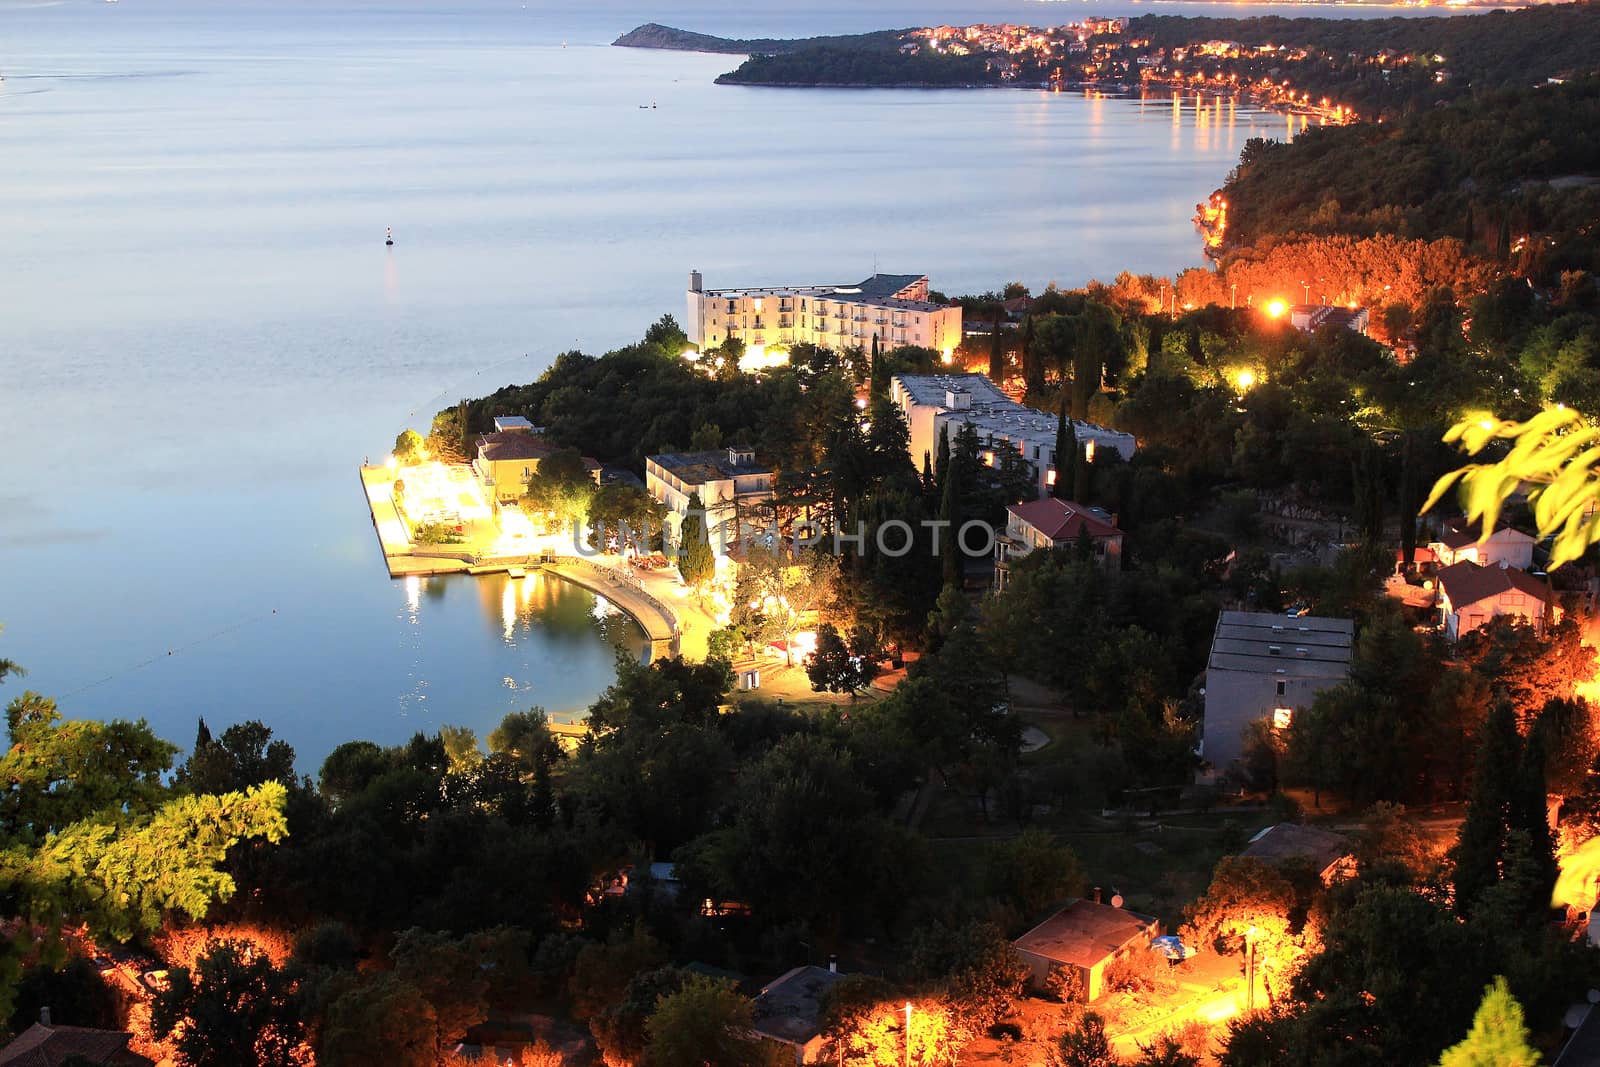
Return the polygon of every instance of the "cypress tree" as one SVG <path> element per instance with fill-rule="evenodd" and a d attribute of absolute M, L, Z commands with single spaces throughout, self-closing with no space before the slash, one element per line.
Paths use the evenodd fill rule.
<path fill-rule="evenodd" d="M 698 493 L 692 493 L 687 504 L 687 513 L 681 525 L 679 551 L 677 566 L 684 582 L 692 587 L 699 588 L 713 576 L 715 569 L 715 557 L 709 541 L 707 525 L 704 518 L 704 508 Z"/>
<path fill-rule="evenodd" d="M 1003 383 L 1004 379 L 1005 363 L 1002 339 L 1002 321 L 1004 317 L 1004 304 L 999 304 L 996 309 L 996 317 L 992 332 L 989 359 L 989 376 L 997 385 Z"/>
<path fill-rule="evenodd" d="M 1508 806 L 1508 828 L 1526 833 L 1529 846 L 1530 871 L 1536 879 L 1527 904 L 1530 915 L 1537 915 L 1548 909 L 1559 870 L 1555 854 L 1555 844 L 1548 820 L 1546 772 L 1547 748 L 1547 720 L 1541 715 L 1524 739 Z"/>
<path fill-rule="evenodd" d="M 944 476 L 939 518 L 947 524 L 940 541 L 940 548 L 944 584 L 959 589 L 963 586 L 964 567 L 956 537 L 961 521 L 960 490 L 961 472 L 951 466 Z M 961 463 L 962 457 L 958 455 L 950 462 Z"/>
<path fill-rule="evenodd" d="M 948 479 L 951 460 L 951 447 L 948 432 L 940 434 L 938 442 L 934 469 L 935 485 L 941 493 Z"/>
<path fill-rule="evenodd" d="M 1064 500 L 1070 499 L 1074 471 L 1073 458 L 1077 452 L 1077 444 L 1075 431 L 1067 416 L 1065 393 L 1063 396 L 1058 411 L 1058 423 L 1055 452 L 1055 467 L 1056 475 L 1050 494 L 1054 498 Z"/>
<path fill-rule="evenodd" d="M 874 333 L 871 343 L 869 369 L 870 378 L 869 393 L 870 399 L 875 400 L 888 397 L 888 384 L 885 378 L 883 365 L 880 354 L 879 336 Z"/>
<path fill-rule="evenodd" d="M 1521 745 L 1512 708 L 1507 702 L 1500 702 L 1492 709 L 1482 732 L 1466 814 L 1458 839 L 1451 852 L 1456 911 L 1465 917 L 1484 892 L 1498 883 L 1504 854 L 1508 818 L 1520 761 Z"/>
<path fill-rule="evenodd" d="M 931 495 L 936 485 L 935 477 L 933 472 L 931 455 L 926 449 L 924 453 L 921 479 L 924 493 Z"/>

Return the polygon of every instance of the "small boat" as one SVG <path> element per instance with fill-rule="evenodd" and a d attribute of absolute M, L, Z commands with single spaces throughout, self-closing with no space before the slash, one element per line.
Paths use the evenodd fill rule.
<path fill-rule="evenodd" d="M 394 241 L 392 235 L 392 228 L 386 228 L 386 233 L 385 246 L 394 246 Z M 115 0 L 108 0 L 108 2 L 115 2 Z"/>

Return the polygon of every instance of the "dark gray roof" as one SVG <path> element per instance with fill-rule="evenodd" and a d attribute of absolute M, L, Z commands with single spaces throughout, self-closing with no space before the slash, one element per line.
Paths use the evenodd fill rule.
<path fill-rule="evenodd" d="M 894 297 L 897 293 L 921 280 L 923 275 L 874 274 L 856 285 L 863 295 L 874 298 L 885 299 Z"/>
<path fill-rule="evenodd" d="M 1591 1006 L 1580 1025 L 1571 1036 L 1554 1062 L 1553 1067 L 1600 1067 L 1600 1012 Z"/>
<path fill-rule="evenodd" d="M 1298 824 L 1282 823 L 1267 827 L 1253 837 L 1241 856 L 1272 863 L 1301 858 L 1309 859 L 1320 872 L 1350 853 L 1345 835 Z"/>
<path fill-rule="evenodd" d="M 842 979 L 843 975 L 815 966 L 803 966 L 795 968 L 776 979 L 764 989 L 755 1001 L 754 1028 L 758 1033 L 797 1045 L 803 1044 L 816 1036 L 820 1031 L 818 1019 L 822 994 Z"/>
<path fill-rule="evenodd" d="M 745 462 L 735 463 L 731 461 L 728 449 L 717 449 L 698 452 L 653 454 L 646 459 L 671 472 L 687 484 L 694 485 L 741 476 L 757 475 L 771 472 L 770 468 L 755 462 Z"/>
<path fill-rule="evenodd" d="M 1220 613 L 1208 662 L 1208 669 L 1297 676 L 1342 678 L 1347 675 L 1352 654 L 1353 624 L 1350 620 L 1308 616 L 1293 617 L 1275 614 L 1227 611 Z"/>

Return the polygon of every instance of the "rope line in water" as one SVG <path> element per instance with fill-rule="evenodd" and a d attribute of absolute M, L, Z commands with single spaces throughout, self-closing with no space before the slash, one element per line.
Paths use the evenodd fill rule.
<path fill-rule="evenodd" d="M 250 616 L 183 644 L 167 649 L 164 653 L 152 656 L 88 683 L 61 695 L 58 699 L 64 701 L 84 692 L 205 644 L 254 624 L 273 618 L 278 614 L 275 607 L 267 613 Z"/>

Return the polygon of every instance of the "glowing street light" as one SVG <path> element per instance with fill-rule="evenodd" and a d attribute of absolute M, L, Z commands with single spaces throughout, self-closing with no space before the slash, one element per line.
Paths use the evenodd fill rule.
<path fill-rule="evenodd" d="M 1247 952 L 1247 1013 L 1253 1015 L 1255 1000 L 1255 939 L 1259 932 L 1258 928 L 1252 924 L 1246 932 Z"/>
<path fill-rule="evenodd" d="M 1266 308 L 1268 316 L 1275 319 L 1281 318 L 1287 309 L 1284 301 L 1280 299 L 1274 299 L 1268 303 Z"/>
<path fill-rule="evenodd" d="M 904 1051 L 906 1067 L 910 1067 L 911 1015 L 912 1017 L 912 1003 L 908 1000 L 905 1005 L 905 1015 L 906 1015 Z"/>
<path fill-rule="evenodd" d="M 1251 370 L 1246 369 L 1240 372 L 1237 377 L 1237 383 L 1241 392 L 1245 392 L 1252 388 L 1256 381 L 1256 377 Z"/>

